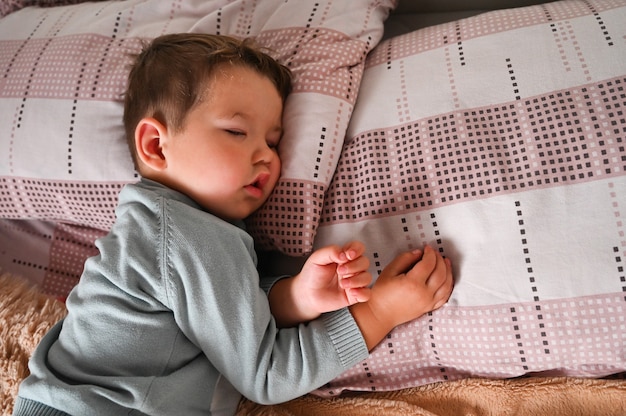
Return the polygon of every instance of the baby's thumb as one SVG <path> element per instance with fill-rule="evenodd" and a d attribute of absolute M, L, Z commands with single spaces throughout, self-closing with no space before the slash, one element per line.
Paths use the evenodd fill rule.
<path fill-rule="evenodd" d="M 416 250 L 404 252 L 395 257 L 388 265 L 385 270 L 393 275 L 398 275 L 407 272 L 418 261 L 422 258 L 423 252 L 417 248 Z"/>
<path fill-rule="evenodd" d="M 309 258 L 309 262 L 310 261 L 317 265 L 324 266 L 332 264 L 341 263 L 345 263 L 347 259 L 345 254 L 339 246 L 333 245 L 329 245 L 321 248 L 313 252 Z"/>

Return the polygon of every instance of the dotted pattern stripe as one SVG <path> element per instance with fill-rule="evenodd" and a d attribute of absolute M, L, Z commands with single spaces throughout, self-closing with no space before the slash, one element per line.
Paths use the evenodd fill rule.
<path fill-rule="evenodd" d="M 273 44 L 273 55 L 279 60 L 287 63 L 290 68 L 294 73 L 294 92 L 317 93 L 323 94 L 338 98 L 354 105 L 364 66 L 358 66 L 354 67 L 341 65 L 341 62 L 354 62 L 364 61 L 363 53 L 367 53 L 369 45 L 360 41 L 347 40 L 343 33 L 320 29 L 310 30 L 302 28 L 287 28 L 285 29 L 262 32 L 257 38 L 262 44 Z M 333 73 L 333 77 L 328 77 L 329 73 Z"/>
<path fill-rule="evenodd" d="M 545 324 L 540 301 L 540 284 L 537 280 L 536 274 L 533 265 L 532 259 L 535 253 L 531 253 L 529 241 L 529 236 L 525 227 L 524 212 L 520 201 L 515 201 L 517 212 L 519 231 L 521 239 L 521 245 L 525 264 L 528 275 L 529 284 L 533 299 L 536 303 L 535 308 L 536 314 L 537 329 L 540 335 L 545 354 L 550 354 L 549 342 L 547 338 L 547 334 L 545 330 Z M 518 347 L 520 347 L 520 354 L 525 362 L 526 360 L 524 353 L 523 344 L 521 338 Z M 515 323 L 514 329 L 519 332 L 519 324 Z M 529 369 L 525 364 L 525 370 Z"/>
<path fill-rule="evenodd" d="M 332 396 L 346 389 L 370 391 L 402 388 L 469 377 L 509 378 L 532 374 L 595 377 L 626 371 L 626 277 L 624 267 L 626 248 L 622 208 L 626 187 L 626 60 L 615 58 L 626 56 L 625 1 L 565 1 L 485 14 L 391 38 L 380 44 L 369 56 L 341 158 L 326 194 L 315 242 L 315 247 L 357 239 L 367 242 L 367 255 L 373 260 L 369 271 L 376 277 L 398 252 L 430 244 L 452 259 L 456 280 L 451 301 L 442 309 L 394 330 L 361 366 L 353 367 L 319 392 Z"/>
<path fill-rule="evenodd" d="M 517 377 L 532 372 L 548 375 L 567 375 L 575 377 L 600 377 L 624 371 L 626 362 L 623 350 L 626 339 L 626 306 L 621 293 L 601 295 L 543 302 L 544 309 L 540 320 L 533 302 L 471 308 L 449 305 L 400 328 L 373 350 L 365 365 L 359 364 L 317 392 L 324 395 L 335 395 L 346 389 L 369 391 L 395 390 L 425 384 L 469 377 L 504 378 Z M 436 354 L 430 346 L 431 334 L 437 341 Z M 541 335 L 536 329 L 543 322 L 546 335 Z M 550 353 L 546 354 L 544 340 L 550 343 Z M 393 355 L 389 349 L 388 344 L 393 344 Z M 440 366 L 446 362 L 445 372 Z M 545 369 L 555 369 L 551 373 Z"/>
<path fill-rule="evenodd" d="M 310 181 L 288 180 L 282 178 L 273 192 L 273 197 L 266 202 L 266 209 L 259 211 L 248 220 L 248 225 L 257 245 L 264 247 L 282 246 L 285 253 L 300 256 L 302 247 L 309 248 L 316 232 L 322 207 L 310 201 L 322 200 L 325 188 L 318 182 Z"/>
<path fill-rule="evenodd" d="M 554 187 L 626 175 L 626 115 L 620 109 L 626 106 L 626 76 L 507 104 L 443 114 L 382 130 L 365 132 L 351 140 L 344 150 L 325 200 L 321 221 L 324 225 L 347 221 L 355 221 L 409 211 L 419 211 L 475 199 L 486 198 L 499 194 Z"/>
<path fill-rule="evenodd" d="M 626 302 L 626 225 L 624 222 L 623 207 L 626 200 L 626 192 L 614 183 L 612 182 L 608 184 L 608 191 L 612 202 L 612 206 L 614 210 L 613 214 L 615 219 L 615 227 L 617 235 L 617 245 L 613 248 L 615 265 L 622 291 L 624 295 L 624 299 Z"/>
<path fill-rule="evenodd" d="M 94 243 L 97 238 L 104 236 L 105 232 L 92 228 L 67 224 L 39 221 L 0 219 L 0 262 L 3 270 L 27 277 L 31 283 L 39 286 L 42 292 L 61 299 L 66 298 L 69 292 L 78 281 L 82 273 L 85 259 L 98 253 Z"/>
<path fill-rule="evenodd" d="M 114 212 L 117 203 L 117 196 L 125 183 L 90 183 L 66 181 L 40 180 L 25 178 L 14 178 L 0 177 L 0 210 L 4 218 L 21 219 L 43 219 L 60 220 L 108 231 L 115 219 Z"/>
<path fill-rule="evenodd" d="M 5 16 L 22 8 L 30 6 L 50 7 L 53 6 L 69 5 L 79 3 L 87 0 L 5 0 L 0 3 L 0 16 Z"/>
<path fill-rule="evenodd" d="M 291 68 L 294 74 L 294 92 L 288 103 L 284 124 L 283 179 L 275 195 L 288 195 L 292 183 L 308 184 L 312 179 L 319 190 L 327 188 L 335 169 L 361 81 L 366 56 L 382 37 L 383 21 L 393 0 L 370 1 L 359 0 L 348 7 L 341 0 L 322 0 L 304 5 L 280 0 L 217 2 L 171 0 L 128 0 L 87 3 L 62 8 L 24 9 L 3 18 L 0 27 L 0 113 L 4 115 L 6 128 L 0 134 L 0 176 L 8 188 L 0 188 L 5 195 L 0 206 L 0 214 L 9 218 L 32 218 L 67 221 L 79 225 L 107 229 L 113 214 L 112 206 L 83 207 L 81 213 L 70 207 L 66 210 L 67 201 L 56 195 L 67 184 L 93 184 L 96 199 L 99 185 L 113 186 L 137 180 L 128 153 L 122 125 L 122 100 L 130 56 L 140 50 L 142 41 L 165 33 L 195 31 L 256 38 L 272 54 Z M 268 221 L 250 223 L 251 232 L 272 237 L 259 239 L 270 248 L 302 254 L 310 250 L 323 199 L 323 191 L 292 196 L 317 212 L 303 216 L 284 217 L 279 201 L 273 199 L 259 214 Z M 21 181 L 47 181 L 34 195 L 20 191 Z M 278 232 L 276 228 L 264 229 L 265 224 L 286 226 Z M 41 208 L 42 200 L 55 202 L 47 209 Z M 304 238 L 299 231 L 302 225 L 308 230 Z M 95 158 L 93 149 L 101 149 Z"/>
<path fill-rule="evenodd" d="M 577 1 L 548 3 L 539 6 L 520 8 L 512 12 L 508 10 L 498 10 L 449 23 L 425 28 L 420 30 L 420 36 L 417 41 L 413 40 L 410 35 L 398 36 L 393 39 L 394 45 L 393 49 L 376 48 L 370 55 L 366 63 L 366 67 L 374 66 L 383 64 L 388 65 L 389 60 L 399 60 L 404 57 L 439 48 L 446 45 L 453 44 L 457 49 L 458 59 L 464 64 L 465 59 L 462 46 L 465 41 L 495 34 L 502 32 L 544 24 L 549 22 L 572 19 L 583 16 L 588 16 L 592 9 L 597 22 L 598 31 L 611 42 L 606 28 L 600 13 L 624 6 L 622 0 L 604 0 L 602 1 Z"/>
<path fill-rule="evenodd" d="M 297 86 L 286 113 L 286 137 L 281 146 L 285 174 L 269 202 L 248 225 L 261 246 L 300 256 L 317 246 L 357 239 L 365 240 L 375 276 L 401 249 L 418 248 L 427 242 L 453 260 L 457 278 L 454 296 L 446 307 L 393 331 L 368 359 L 320 390 L 320 394 L 336 394 L 344 389 L 388 390 L 471 376 L 515 377 L 530 373 L 599 376 L 625 371 L 626 315 L 625 239 L 621 211 L 626 190 L 624 61 L 613 58 L 624 53 L 626 35 L 622 24 L 626 2 L 616 0 L 567 2 L 489 13 L 391 39 L 369 54 L 365 71 L 361 63 L 378 39 L 380 9 L 368 9 L 353 19 L 335 19 L 338 1 L 318 1 L 319 6 L 287 10 L 294 2 L 277 1 L 276 14 L 270 21 L 258 15 L 272 0 L 232 2 L 201 23 L 185 10 L 186 0 L 130 0 L 64 9 L 63 14 L 43 10 L 0 43 L 0 75 L 0 112 L 8 119 L 0 136 L 0 233 L 0 266 L 30 275 L 50 293 L 61 297 L 75 282 L 94 239 L 110 226 L 119 187 L 136 178 L 127 166 L 125 144 L 110 120 L 121 120 L 116 58 L 139 46 L 130 41 L 170 31 L 198 30 L 256 34 L 296 71 Z M 69 26 L 85 10 L 108 17 L 84 33 Z M 85 167 L 94 148 L 111 151 L 97 153 L 103 164 L 91 171 Z M 143 29 L 146 3 L 162 19 Z M 84 49 L 72 67 L 55 56 Z M 81 43 L 87 35 L 101 51 L 94 57 Z M 83 143 L 85 123 L 99 146 Z M 59 119 L 59 141 L 52 143 L 52 127 Z M 33 121 L 46 114 L 49 118 L 38 131 Z M 539 44 L 548 54 L 531 53 Z M 196 2 L 200 9 L 214 2 Z M 47 141 L 28 142 L 33 137 Z"/>
<path fill-rule="evenodd" d="M 601 8 L 597 7 L 593 2 L 588 1 L 584 1 L 585 4 L 593 14 L 594 18 L 595 18 L 598 25 L 603 34 L 608 45 L 611 46 L 613 45 L 613 41 L 611 35 L 606 26 L 600 13 Z"/>
<path fill-rule="evenodd" d="M 125 87 L 129 54 L 138 52 L 141 47 L 141 38 L 124 38 L 114 43 L 115 37 L 87 33 L 46 39 L 42 38 L 31 39 L 25 42 L 16 40 L 0 40 L 0 62 L 8 62 L 4 75 L 4 82 L 0 83 L 0 98 L 36 98 L 120 101 Z M 258 34 L 257 39 L 261 44 L 272 45 L 272 53 L 278 59 L 285 60 L 289 57 L 290 68 L 295 72 L 294 92 L 321 93 L 354 103 L 363 68 L 351 68 L 341 65 L 342 60 L 350 63 L 359 62 L 367 51 L 366 45 L 356 41 L 345 41 L 345 34 L 317 28 L 314 34 L 303 28 L 294 27 Z M 332 77 L 328 77 L 338 66 L 338 70 Z M 300 48 L 300 43 L 307 46 Z"/>

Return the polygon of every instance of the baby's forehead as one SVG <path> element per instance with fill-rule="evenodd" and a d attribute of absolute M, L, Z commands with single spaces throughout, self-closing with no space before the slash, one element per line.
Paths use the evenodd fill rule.
<path fill-rule="evenodd" d="M 252 77 L 257 77 L 269 81 L 273 86 L 276 91 L 280 96 L 280 92 L 271 76 L 251 66 L 244 63 L 223 62 L 216 65 L 209 69 L 199 84 L 197 93 L 201 101 L 208 99 L 216 91 L 215 84 L 226 81 L 233 81 L 250 79 Z"/>

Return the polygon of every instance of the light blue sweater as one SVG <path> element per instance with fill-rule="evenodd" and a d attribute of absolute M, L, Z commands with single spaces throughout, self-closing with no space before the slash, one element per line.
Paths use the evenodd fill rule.
<path fill-rule="evenodd" d="M 278 329 L 270 311 L 266 292 L 276 279 L 259 282 L 252 238 L 241 228 L 205 212 L 189 198 L 152 181 L 143 180 L 139 183 L 126 186 L 120 194 L 116 223 L 108 235 L 96 242 L 101 254 L 87 260 L 81 280 L 67 300 L 68 316 L 45 336 L 30 362 L 31 374 L 20 387 L 14 415 L 53 415 L 57 414 L 92 415 L 210 415 L 233 414 L 240 396 L 233 387 L 251 400 L 261 403 L 275 403 L 290 400 L 317 388 L 367 357 L 368 351 L 358 327 L 347 309 L 325 314 L 321 318 L 294 328 Z"/>

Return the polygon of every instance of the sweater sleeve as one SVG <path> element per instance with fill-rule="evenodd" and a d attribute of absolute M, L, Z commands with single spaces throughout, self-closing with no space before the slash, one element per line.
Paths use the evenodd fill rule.
<path fill-rule="evenodd" d="M 317 320 L 292 328 L 278 329 L 271 314 L 266 293 L 261 288 L 254 258 L 252 238 L 244 231 L 230 224 L 216 220 L 203 224 L 188 216 L 177 216 L 176 227 L 165 224 L 164 230 L 161 271 L 166 283 L 167 301 L 182 332 L 201 349 L 215 368 L 222 374 L 246 397 L 260 403 L 275 403 L 289 400 L 316 389 L 367 357 L 368 351 L 361 333 L 347 308 L 325 314 Z M 207 242 L 207 229 L 211 234 L 211 242 Z"/>
<path fill-rule="evenodd" d="M 290 277 L 287 275 L 283 275 L 281 276 L 263 276 L 260 280 L 259 287 L 268 295 L 275 283 L 284 278 Z"/>

